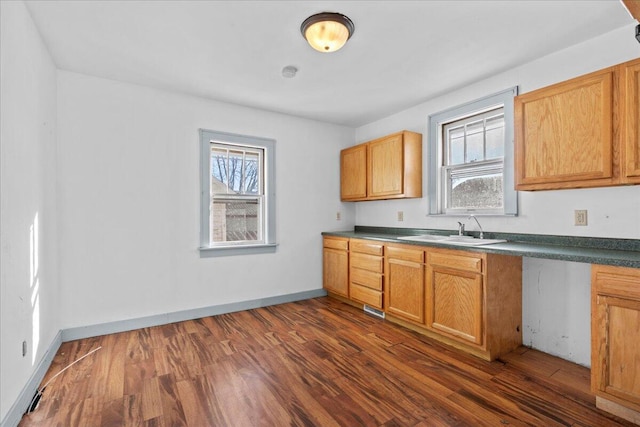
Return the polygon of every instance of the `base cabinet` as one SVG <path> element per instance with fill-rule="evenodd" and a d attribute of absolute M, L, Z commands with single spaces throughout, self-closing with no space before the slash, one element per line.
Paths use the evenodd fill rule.
<path fill-rule="evenodd" d="M 592 356 L 591 379 L 592 391 L 597 395 L 596 404 L 598 408 L 611 412 L 636 424 L 640 424 L 640 269 L 597 265 L 592 265 Z"/>
<path fill-rule="evenodd" d="M 345 239 L 335 242 L 325 236 L 324 259 L 324 286 L 331 295 L 360 308 L 364 304 L 383 311 L 389 320 L 487 360 L 492 360 L 522 345 L 522 257 L 501 255 L 453 249 L 447 249 L 400 243 L 385 243 L 364 239 Z"/>
<path fill-rule="evenodd" d="M 349 297 L 349 283 L 348 279 L 349 259 L 348 253 L 349 239 L 345 238 L 331 237 L 323 237 L 323 288 L 329 292 L 345 297 Z"/>
<path fill-rule="evenodd" d="M 379 309 L 383 309 L 383 288 L 384 284 L 383 265 L 383 252 L 384 248 L 382 244 L 365 240 L 351 239 L 350 244 L 350 271 L 349 288 L 350 298 L 355 301 Z"/>
<path fill-rule="evenodd" d="M 424 275 L 424 250 L 409 246 L 395 245 L 387 245 L 386 250 L 385 270 L 387 277 L 387 288 L 385 294 L 385 304 L 386 312 L 404 319 L 419 323 L 424 323 L 424 298 L 425 294 Z"/>
<path fill-rule="evenodd" d="M 484 302 L 485 293 L 483 283 L 482 268 L 483 260 L 481 256 L 431 252 L 428 254 L 427 275 L 427 327 L 445 334 L 455 340 L 479 346 L 483 346 Z"/>

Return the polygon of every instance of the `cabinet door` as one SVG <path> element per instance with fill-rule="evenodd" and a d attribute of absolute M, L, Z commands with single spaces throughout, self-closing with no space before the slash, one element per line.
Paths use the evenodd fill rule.
<path fill-rule="evenodd" d="M 483 278 L 480 273 L 460 270 L 429 262 L 427 269 L 427 316 L 426 323 L 428 328 L 437 331 L 462 342 L 483 345 Z"/>
<path fill-rule="evenodd" d="M 623 88 L 622 95 L 623 114 L 621 114 L 622 132 L 622 138 L 624 150 L 624 167 L 623 180 L 628 183 L 640 183 L 640 59 L 626 63 L 621 66 L 622 70 L 621 74 L 623 83 L 620 84 Z"/>
<path fill-rule="evenodd" d="M 614 67 L 518 96 L 515 100 L 515 149 L 516 189 L 520 190 L 589 187 L 613 184 L 613 95 Z"/>
<path fill-rule="evenodd" d="M 348 297 L 348 291 L 349 287 L 348 280 L 348 254 L 346 250 L 342 250 L 325 247 L 323 250 L 323 288 L 330 292 L 346 297 Z"/>
<path fill-rule="evenodd" d="M 619 402 L 626 402 L 631 409 L 640 412 L 640 270 L 636 269 L 593 265 L 592 271 L 592 387 L 599 396 L 610 397 Z"/>
<path fill-rule="evenodd" d="M 369 190 L 369 198 L 383 198 L 394 195 L 399 195 L 403 193 L 404 162 L 403 157 L 403 134 L 396 134 L 385 138 L 370 142 L 368 156 L 368 177 L 370 185 Z"/>
<path fill-rule="evenodd" d="M 386 250 L 385 272 L 386 278 L 386 287 L 384 295 L 384 303 L 386 312 L 404 319 L 424 324 L 424 251 L 416 249 L 388 246 Z"/>
<path fill-rule="evenodd" d="M 361 144 L 356 146 L 345 149 L 341 151 L 341 200 L 364 200 L 367 196 L 367 144 Z"/>

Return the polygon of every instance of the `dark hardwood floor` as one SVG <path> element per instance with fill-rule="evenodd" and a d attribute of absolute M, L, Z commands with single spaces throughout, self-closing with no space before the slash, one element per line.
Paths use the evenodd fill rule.
<path fill-rule="evenodd" d="M 523 347 L 496 362 L 487 362 L 442 345 L 414 332 L 367 315 L 352 307 L 328 298 L 309 300 L 64 343 L 61 347 L 43 383 L 69 363 L 93 349 L 102 346 L 100 350 L 84 359 L 55 379 L 47 388 L 37 409 L 23 418 L 20 426 L 406 426 L 628 426 L 632 425 L 596 409 L 594 396 L 589 392 L 589 369 Z"/>

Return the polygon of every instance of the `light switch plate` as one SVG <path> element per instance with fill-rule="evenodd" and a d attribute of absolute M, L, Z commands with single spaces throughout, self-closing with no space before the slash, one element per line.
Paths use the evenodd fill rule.
<path fill-rule="evenodd" d="M 588 224 L 587 210 L 575 210 L 574 213 L 574 225 L 577 226 L 587 226 Z"/>

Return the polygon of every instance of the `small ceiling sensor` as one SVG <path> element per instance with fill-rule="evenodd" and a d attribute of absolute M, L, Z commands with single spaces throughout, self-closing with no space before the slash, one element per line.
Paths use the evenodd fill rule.
<path fill-rule="evenodd" d="M 295 66 L 289 65 L 290 66 L 285 66 L 282 70 L 282 76 L 285 78 L 291 78 L 295 77 L 298 70 Z"/>

